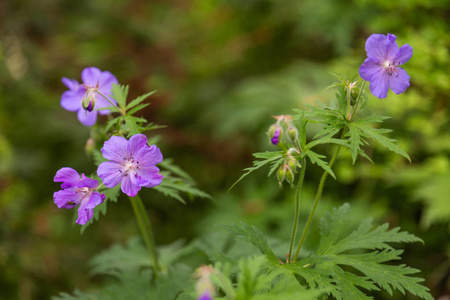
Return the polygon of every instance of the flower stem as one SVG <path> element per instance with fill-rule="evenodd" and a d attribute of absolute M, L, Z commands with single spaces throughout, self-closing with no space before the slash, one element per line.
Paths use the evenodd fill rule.
<path fill-rule="evenodd" d="M 306 224 L 304 229 L 298 246 L 292 261 L 294 262 L 296 261 L 301 248 L 305 240 L 310 227 L 317 207 L 322 195 L 323 189 L 328 172 L 326 171 L 325 171 L 322 176 L 320 181 L 314 202 Z M 338 145 L 336 150 L 329 164 L 329 166 L 331 169 L 336 160 L 342 146 Z M 342 136 L 342 137 L 346 134 L 346 129 L 344 129 Z"/>
<path fill-rule="evenodd" d="M 151 261 L 154 272 L 154 277 L 157 279 L 159 276 L 159 267 L 157 259 L 155 244 L 151 224 L 147 215 L 144 204 L 139 196 L 129 197 L 131 203 L 136 216 L 137 221 L 145 244 Z"/>
<path fill-rule="evenodd" d="M 121 109 L 105 95 L 99 91 L 98 90 L 94 91 L 97 93 L 107 100 L 112 106 L 116 108 L 118 112 L 122 114 L 124 117 L 126 114 L 126 112 Z"/>
<path fill-rule="evenodd" d="M 295 238 L 297 233 L 298 223 L 300 212 L 300 207 L 301 191 L 305 175 L 306 167 L 306 159 L 302 159 L 302 168 L 299 179 L 295 194 L 294 220 L 291 236 L 289 249 L 288 256 L 289 254 L 288 261 L 292 263 L 292 258 L 293 246 L 295 242 Z"/>

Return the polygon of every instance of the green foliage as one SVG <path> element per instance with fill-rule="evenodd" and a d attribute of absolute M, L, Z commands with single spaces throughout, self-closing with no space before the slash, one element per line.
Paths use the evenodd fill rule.
<path fill-rule="evenodd" d="M 215 266 L 215 272 L 212 277 L 213 282 L 225 293 L 224 297 L 218 297 L 214 299 L 259 300 L 296 299 L 314 300 L 324 293 L 324 289 L 307 289 L 298 284 L 292 286 L 289 281 L 284 281 L 277 272 L 271 272 L 272 264 L 263 255 L 249 258 L 243 258 L 238 261 L 238 265 L 236 269 L 232 268 L 227 264 L 217 263 Z"/>
<path fill-rule="evenodd" d="M 401 232 L 398 227 L 388 230 L 388 225 L 386 224 L 374 228 L 371 219 L 363 220 L 355 230 L 351 231 L 353 223 L 350 205 L 345 204 L 322 218 L 320 226 L 320 243 L 316 252 L 312 255 L 293 263 L 280 264 L 268 246 L 264 235 L 257 229 L 245 224 L 225 226 L 231 233 L 255 245 L 267 259 L 267 266 L 273 273 L 293 280 L 292 274 L 300 276 L 309 287 L 313 289 L 317 288 L 327 290 L 327 293 L 337 299 L 373 299 L 363 291 L 375 291 L 383 289 L 392 294 L 393 290 L 397 290 L 404 294 L 406 291 L 423 299 L 433 299 L 429 293 L 427 288 L 420 284 L 424 279 L 408 276 L 420 272 L 403 264 L 399 265 L 392 265 L 387 263 L 400 259 L 400 254 L 404 251 L 395 249 L 389 244 L 394 243 L 400 243 L 423 242 L 420 238 L 406 232 Z M 364 250 L 376 250 L 370 252 Z"/>
<path fill-rule="evenodd" d="M 168 197 L 176 199 L 184 204 L 186 203 L 181 194 L 186 194 L 190 198 L 196 197 L 205 198 L 211 199 L 211 196 L 195 187 L 195 181 L 184 171 L 179 167 L 174 164 L 172 159 L 166 159 L 158 165 L 165 169 L 165 171 L 161 171 L 161 174 L 165 177 L 161 184 L 153 188 L 155 190 L 159 192 Z"/>
<path fill-rule="evenodd" d="M 384 134 L 391 132 L 392 130 L 388 129 L 374 128 L 368 125 L 371 124 L 381 122 L 390 117 L 379 116 L 373 115 L 366 118 L 349 123 L 349 130 L 347 134 L 350 140 L 350 147 L 352 155 L 353 163 L 355 163 L 358 154 L 362 155 L 370 160 L 367 155 L 366 156 L 360 146 L 367 144 L 365 138 L 369 138 L 377 142 L 391 151 L 401 155 L 407 159 L 411 162 L 409 155 L 396 144 L 394 139 L 387 138 Z"/>
<path fill-rule="evenodd" d="M 279 151 L 274 152 L 254 153 L 253 156 L 259 159 L 264 159 L 262 160 L 255 160 L 253 163 L 253 167 L 251 167 L 244 169 L 245 173 L 231 186 L 229 190 L 230 190 L 239 182 L 244 178 L 251 173 L 268 164 L 271 164 L 270 170 L 268 176 L 269 176 L 282 164 L 283 160 L 283 152 Z"/>

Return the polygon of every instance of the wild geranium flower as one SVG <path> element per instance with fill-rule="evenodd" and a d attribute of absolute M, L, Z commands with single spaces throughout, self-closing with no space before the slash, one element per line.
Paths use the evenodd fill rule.
<path fill-rule="evenodd" d="M 122 137 L 113 136 L 106 142 L 101 150 L 104 157 L 110 161 L 101 163 L 97 170 L 97 174 L 102 180 L 105 186 L 111 188 L 116 186 L 121 182 L 121 190 L 127 195 L 132 197 L 136 196 L 141 187 L 145 187 L 150 188 L 158 185 L 162 182 L 163 176 L 159 174 L 159 168 L 154 165 L 162 162 L 163 158 L 159 148 L 154 145 L 148 146 L 146 136 L 142 134 L 135 134 L 128 140 Z"/>
<path fill-rule="evenodd" d="M 61 95 L 61 106 L 65 109 L 69 111 L 77 112 L 78 118 L 81 123 L 86 126 L 93 126 L 96 122 L 97 116 L 97 112 L 103 115 L 111 113 L 109 110 L 105 110 L 95 111 L 94 108 L 103 108 L 112 105 L 109 101 L 99 94 L 100 93 L 106 96 L 112 95 L 111 94 L 112 83 L 118 84 L 118 81 L 114 75 L 107 71 L 102 71 L 95 67 L 88 67 L 83 70 L 81 74 L 82 84 L 75 80 L 74 79 L 62 78 L 62 82 L 70 89 Z M 114 99 L 109 98 L 114 104 L 118 104 Z"/>
<path fill-rule="evenodd" d="M 384 34 L 373 34 L 366 41 L 365 47 L 368 57 L 361 66 L 359 72 L 362 79 L 370 82 L 370 90 L 372 94 L 381 99 L 386 97 L 389 87 L 397 94 L 403 93 L 410 85 L 409 81 L 410 77 L 403 68 L 398 67 L 406 62 L 412 57 L 413 51 L 412 47 L 406 43 L 399 49 L 396 41 L 396 36 L 392 34 L 382 35 Z"/>
<path fill-rule="evenodd" d="M 75 223 L 82 225 L 86 224 L 93 216 L 93 208 L 100 204 L 104 201 L 105 197 L 103 193 L 101 194 L 96 190 L 98 186 L 98 181 L 93 179 L 87 178 L 83 173 L 81 176 L 72 168 L 65 167 L 59 170 L 58 170 L 54 178 L 54 182 L 62 182 L 61 186 L 62 190 L 55 192 L 53 196 L 54 201 L 58 208 L 62 208 L 71 209 L 78 205 L 79 205 L 78 212 L 78 218 Z"/>

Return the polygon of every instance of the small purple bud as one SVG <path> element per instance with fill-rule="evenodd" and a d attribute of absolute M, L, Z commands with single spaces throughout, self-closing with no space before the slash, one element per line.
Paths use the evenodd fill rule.
<path fill-rule="evenodd" d="M 92 112 L 94 108 L 95 104 L 95 97 L 93 96 L 88 96 L 84 98 L 83 98 L 82 102 L 82 106 L 84 110 L 88 112 Z"/>
<path fill-rule="evenodd" d="M 197 300 L 213 300 L 213 299 L 209 292 L 206 292 L 201 295 L 199 297 Z"/>
<path fill-rule="evenodd" d="M 273 137 L 271 138 L 271 142 L 273 145 L 277 145 L 279 143 L 280 135 L 280 128 L 277 128 L 274 133 Z"/>

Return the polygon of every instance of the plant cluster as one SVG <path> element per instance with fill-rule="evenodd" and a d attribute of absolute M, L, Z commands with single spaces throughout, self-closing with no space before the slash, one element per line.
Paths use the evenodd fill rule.
<path fill-rule="evenodd" d="M 106 213 L 106 201 L 117 201 L 119 189 L 130 198 L 141 232 L 145 247 L 135 238 L 125 246 L 116 245 L 91 259 L 94 274 L 113 275 L 119 281 L 113 281 L 97 291 L 85 293 L 77 290 L 71 295 L 63 293 L 53 299 L 188 299 L 206 300 L 219 299 L 373 299 L 370 292 L 383 290 L 392 295 L 393 291 L 408 292 L 423 299 L 433 299 L 428 290 L 422 283 L 423 279 L 413 276 L 418 270 L 405 265 L 394 265 L 394 261 L 401 259 L 402 250 L 395 249 L 391 244 L 421 242 L 420 238 L 387 224 L 377 226 L 372 224 L 372 219 L 353 220 L 350 204 L 345 203 L 320 219 L 320 243 L 314 251 L 305 251 L 303 247 L 322 196 L 328 175 L 336 179 L 333 167 L 343 147 L 349 150 L 354 164 L 359 156 L 372 161 L 368 151 L 369 140 L 374 141 L 410 161 L 408 154 L 397 145 L 395 140 L 386 135 L 392 131 L 378 126 L 389 117 L 374 115 L 360 117 L 356 115 L 367 104 L 366 83 L 370 81 L 370 91 L 378 98 L 386 98 L 389 88 L 398 95 L 409 87 L 409 76 L 400 66 L 412 57 L 412 46 L 406 45 L 399 48 L 394 35 L 373 34 L 366 42 L 367 57 L 359 71 L 360 78 L 347 79 L 337 76 L 338 80 L 331 88 L 337 88 L 336 98 L 328 104 L 319 103 L 300 109 L 294 109 L 294 114 L 275 116 L 276 122 L 268 130 L 269 142 L 279 149 L 273 151 L 254 153 L 256 160 L 234 184 L 265 165 L 270 166 L 268 176 L 275 175 L 281 187 L 285 182 L 295 187 L 294 219 L 288 248 L 285 257 L 277 256 L 264 233 L 256 227 L 244 223 L 220 225 L 226 234 L 198 238 L 190 243 L 156 247 L 150 222 L 143 202 L 138 195 L 142 187 L 153 188 L 166 195 L 182 201 L 181 193 L 202 197 L 209 196 L 195 188 L 187 175 L 162 157 L 161 151 L 154 145 L 155 139 L 147 139 L 143 132 L 160 127 L 133 115 L 148 104 L 142 103 L 151 93 L 139 97 L 127 104 L 128 87 L 117 85 L 117 80 L 108 72 L 102 72 L 96 68 L 85 69 L 82 74 L 83 85 L 67 79 L 62 80 L 69 89 L 61 99 L 61 105 L 66 109 L 77 112 L 80 122 L 90 127 L 96 121 L 97 113 L 107 115 L 109 119 L 101 131 L 102 135 L 91 136 L 94 144 L 103 144 L 102 150 L 92 149 L 98 167 L 97 174 L 89 178 L 68 167 L 60 169 L 55 176 L 55 182 L 62 182 L 61 190 L 54 194 L 55 204 L 61 208 L 71 208 L 79 204 L 77 223 L 86 226 L 99 218 L 99 211 Z M 312 206 L 301 235 L 298 234 L 303 183 L 308 165 L 315 165 L 324 170 Z M 233 249 L 241 247 L 248 242 L 258 250 L 250 255 L 234 255 Z M 308 124 L 319 123 L 323 128 L 311 139 L 307 138 Z M 336 148 L 329 162 L 320 151 L 319 145 Z M 232 247 L 227 243 L 233 239 Z"/>

